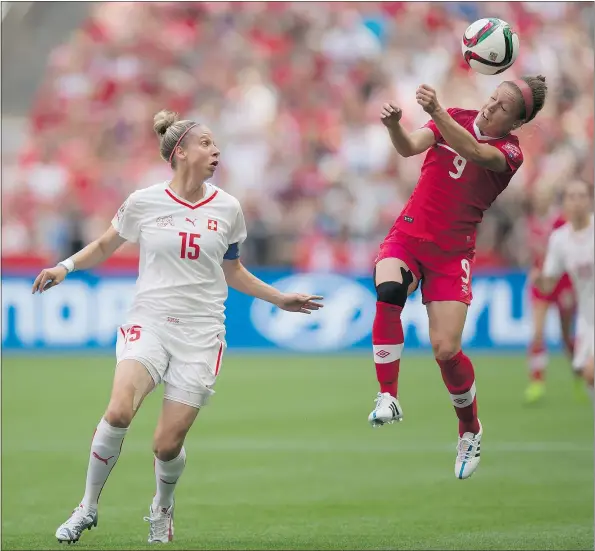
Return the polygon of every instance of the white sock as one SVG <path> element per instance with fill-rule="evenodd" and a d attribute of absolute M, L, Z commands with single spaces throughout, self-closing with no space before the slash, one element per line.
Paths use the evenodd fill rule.
<path fill-rule="evenodd" d="M 85 494 L 81 503 L 87 508 L 97 509 L 98 500 L 105 483 L 119 456 L 122 444 L 128 428 L 112 427 L 103 417 L 98 425 L 92 441 L 87 474 Z"/>
<path fill-rule="evenodd" d="M 185 448 L 183 446 L 179 455 L 175 458 L 169 461 L 162 461 L 155 457 L 155 467 L 156 485 L 157 489 L 152 506 L 154 510 L 158 508 L 167 508 L 173 505 L 173 499 L 175 488 L 179 479 L 183 472 L 185 466 L 186 458 Z"/>

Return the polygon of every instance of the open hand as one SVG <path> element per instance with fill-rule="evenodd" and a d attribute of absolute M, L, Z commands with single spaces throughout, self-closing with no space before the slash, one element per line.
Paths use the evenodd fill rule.
<path fill-rule="evenodd" d="M 423 84 L 416 90 L 416 99 L 418 104 L 421 105 L 425 112 L 431 115 L 436 111 L 441 108 L 436 95 L 436 91 L 431 87 L 427 85 Z"/>
<path fill-rule="evenodd" d="M 323 307 L 322 303 L 316 301 L 322 300 L 323 296 L 301 294 L 299 293 L 284 293 L 276 303 L 279 308 L 291 312 L 296 312 L 308 314 Z"/>
<path fill-rule="evenodd" d="M 388 103 L 383 104 L 381 112 L 381 121 L 388 129 L 396 125 L 400 122 L 402 115 L 402 110 L 393 103 Z"/>
<path fill-rule="evenodd" d="M 32 289 L 32 294 L 38 291 L 40 293 L 57 285 L 63 281 L 68 273 L 65 267 L 59 265 L 52 268 L 42 270 L 35 280 Z"/>

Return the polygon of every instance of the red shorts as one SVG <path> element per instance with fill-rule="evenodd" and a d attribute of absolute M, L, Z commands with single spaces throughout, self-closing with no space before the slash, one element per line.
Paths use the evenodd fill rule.
<path fill-rule="evenodd" d="M 425 304 L 434 301 L 457 301 L 470 305 L 472 298 L 471 270 L 475 255 L 473 250 L 458 252 L 447 252 L 440 248 L 436 244 L 401 233 L 391 235 L 390 240 L 385 240 L 381 245 L 375 263 L 386 258 L 396 258 L 404 262 L 421 283 L 422 302 Z"/>
<path fill-rule="evenodd" d="M 575 297 L 573 287 L 569 275 L 565 273 L 560 279 L 553 291 L 549 294 L 544 294 L 535 286 L 531 286 L 531 296 L 533 300 L 538 300 L 554 304 L 561 310 L 571 310 L 575 308 Z"/>

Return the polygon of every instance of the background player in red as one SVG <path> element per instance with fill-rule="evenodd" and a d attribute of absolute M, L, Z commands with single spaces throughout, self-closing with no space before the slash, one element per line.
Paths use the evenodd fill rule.
<path fill-rule="evenodd" d="M 568 274 L 564 274 L 557 283 L 551 293 L 543 293 L 534 283 L 530 288 L 532 307 L 533 335 L 528 350 L 528 357 L 530 382 L 525 393 L 526 402 L 532 403 L 540 399 L 545 393 L 544 373 L 548 360 L 544 334 L 547 314 L 551 306 L 555 306 L 558 311 L 563 343 L 570 360 L 572 360 L 574 346 L 573 341 L 572 328 L 576 305 L 572 285 Z M 565 220 L 559 209 L 553 205 L 553 192 L 550 188 L 538 187 L 533 190 L 530 200 L 530 213 L 527 219 L 527 240 L 532 266 L 530 280 L 534 279 L 533 274 L 541 272 L 547 249 L 548 240 L 553 230 L 563 225 Z M 584 392 L 580 373 L 575 379 L 578 391 Z"/>
<path fill-rule="evenodd" d="M 483 213 L 506 187 L 524 160 L 518 140 L 511 132 L 534 118 L 544 105 L 547 89 L 544 76 L 502 82 L 479 111 L 454 108 L 446 110 L 439 104 L 435 90 L 426 85 L 419 86 L 416 100 L 433 119 L 422 128 L 409 134 L 400 124 L 402 111 L 394 104 L 384 104 L 381 116 L 396 150 L 405 158 L 428 150 L 416 188 L 379 249 L 374 276 L 377 295 L 377 306 L 372 335 L 377 377 L 380 387 L 375 408 L 368 417 L 374 427 L 402 419 L 402 410 L 397 398 L 399 365 L 404 339 L 401 315 L 407 297 L 421 282 L 423 300 L 427 308 L 432 348 L 459 420 L 459 440 L 455 468 L 455 476 L 461 480 L 471 476 L 479 464 L 482 429 L 477 413 L 474 367 L 461 348 L 462 335 L 468 307 L 471 301 L 471 276 L 477 225 L 482 221 Z"/>

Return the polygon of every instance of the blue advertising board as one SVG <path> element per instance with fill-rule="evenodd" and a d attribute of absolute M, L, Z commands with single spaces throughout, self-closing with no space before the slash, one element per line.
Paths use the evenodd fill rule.
<path fill-rule="evenodd" d="M 230 351 L 237 349 L 271 350 L 305 353 L 369 350 L 371 346 L 371 329 L 375 311 L 375 294 L 371 279 L 334 274 L 258 271 L 254 273 L 267 282 L 284 290 L 324 295 L 325 308 L 309 316 L 283 312 L 269 304 L 230 290 L 227 306 L 227 340 Z M 135 277 L 130 275 L 99 275 L 83 273 L 72 274 L 63 284 L 42 295 L 31 295 L 32 276 L 5 272 L 2 279 L 2 346 L 4 351 L 112 351 L 115 344 L 117 327 L 125 321 L 126 310 L 134 294 Z M 530 302 L 524 272 L 487 272 L 473 277 L 474 300 L 469 312 L 464 335 L 465 348 L 509 351 L 520 350 L 527 346 L 531 330 Z M 407 350 L 429 348 L 427 315 L 418 291 L 408 301 L 403 317 Z M 559 348 L 560 338 L 555 313 L 551 311 L 547 326 L 547 338 L 550 347 Z"/>

